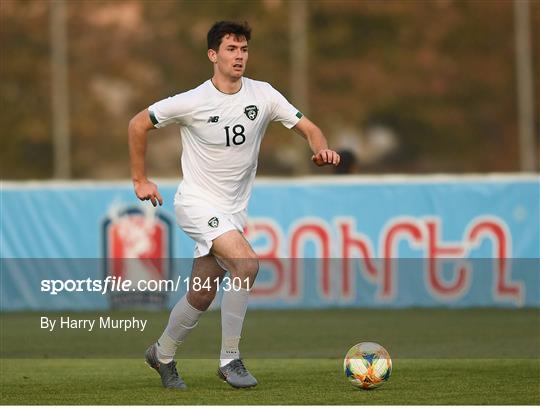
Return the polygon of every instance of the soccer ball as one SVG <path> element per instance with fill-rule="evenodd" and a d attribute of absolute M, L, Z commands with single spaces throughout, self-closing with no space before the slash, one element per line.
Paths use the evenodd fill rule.
<path fill-rule="evenodd" d="M 377 343 L 369 342 L 362 342 L 354 346 L 348 351 L 344 360 L 344 368 L 345 374 L 351 383 L 356 387 L 367 390 L 378 387 L 387 381 L 391 375 L 392 367 L 392 362 L 389 354 L 386 349 Z"/>

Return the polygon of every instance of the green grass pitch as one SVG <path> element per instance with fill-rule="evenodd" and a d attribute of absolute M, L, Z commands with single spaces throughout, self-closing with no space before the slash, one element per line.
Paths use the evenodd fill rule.
<path fill-rule="evenodd" d="M 183 392 L 163 389 L 156 373 L 144 364 L 142 355 L 145 349 L 160 333 L 168 317 L 166 312 L 32 313 L 0 314 L 0 404 L 112 404 L 269 405 L 280 404 L 319 405 L 464 404 L 540 404 L 540 311 L 536 309 L 515 310 L 495 309 L 451 310 L 416 309 L 410 310 L 360 310 L 344 309 L 317 311 L 249 311 L 242 341 L 242 352 L 247 365 L 260 381 L 259 387 L 247 390 L 234 390 L 215 376 L 220 343 L 219 312 L 208 312 L 183 346 L 178 356 L 180 370 L 190 389 Z M 342 359 L 349 347 L 360 341 L 375 341 L 384 345 L 393 357 L 394 369 L 389 382 L 378 389 L 370 391 L 357 390 L 348 383 L 342 371 Z M 39 328 L 40 315 L 50 316 L 68 315 L 75 319 L 103 316 L 148 318 L 148 326 L 144 332 L 62 330 L 49 333 Z"/>

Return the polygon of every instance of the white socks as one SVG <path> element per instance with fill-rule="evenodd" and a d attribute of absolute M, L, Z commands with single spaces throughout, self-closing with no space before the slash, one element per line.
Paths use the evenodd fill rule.
<path fill-rule="evenodd" d="M 176 342 L 168 335 L 166 329 L 157 342 L 157 357 L 160 362 L 164 364 L 170 363 L 173 359 L 177 348 L 180 342 Z"/>
<path fill-rule="evenodd" d="M 249 294 L 249 290 L 243 288 L 237 291 L 233 290 L 225 291 L 223 295 L 221 306 L 222 340 L 220 359 L 220 366 L 222 367 L 235 359 L 240 358 L 239 347 L 240 338 L 247 307 Z M 164 364 L 168 364 L 173 360 L 178 346 L 182 343 L 189 332 L 197 326 L 199 319 L 203 312 L 198 310 L 189 304 L 185 295 L 175 306 L 171 312 L 168 324 L 157 343 L 157 356 L 159 361 Z"/>
<path fill-rule="evenodd" d="M 168 324 L 165 330 L 157 343 L 157 357 L 160 362 L 167 364 L 173 360 L 177 348 L 183 341 L 190 331 L 197 326 L 199 318 L 203 312 L 198 310 L 191 306 L 187 300 L 185 295 L 175 306 L 171 312 Z"/>
<path fill-rule="evenodd" d="M 222 336 L 222 342 L 220 360 L 220 366 L 222 367 L 235 359 L 240 358 L 239 345 L 243 323 L 247 308 L 249 294 L 249 290 L 241 288 L 237 291 L 233 290 L 225 291 L 223 295 L 221 306 Z"/>

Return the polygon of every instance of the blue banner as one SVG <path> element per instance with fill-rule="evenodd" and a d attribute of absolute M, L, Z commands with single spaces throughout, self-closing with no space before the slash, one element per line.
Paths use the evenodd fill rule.
<path fill-rule="evenodd" d="M 383 307 L 439 306 L 452 307 L 540 307 L 540 179 L 534 176 L 439 177 L 326 178 L 322 179 L 257 180 L 249 208 L 249 223 L 244 233 L 261 258 L 260 272 L 250 300 L 253 308 Z M 2 259 L 1 310 L 54 309 L 88 310 L 144 304 L 158 308 L 171 306 L 185 291 L 195 244 L 176 226 L 173 205 L 176 183 L 158 183 L 165 202 L 157 211 L 149 204 L 137 202 L 130 183 L 24 184 L 6 183 L 2 186 L 0 251 Z M 103 280 L 110 276 L 109 284 L 123 280 L 175 280 L 174 290 L 115 294 L 67 288 L 53 296 L 42 281 Z"/>

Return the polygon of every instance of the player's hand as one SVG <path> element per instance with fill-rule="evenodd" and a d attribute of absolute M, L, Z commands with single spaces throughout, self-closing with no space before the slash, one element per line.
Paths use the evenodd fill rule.
<path fill-rule="evenodd" d="M 142 181 L 133 181 L 136 196 L 142 201 L 150 200 L 153 206 L 156 207 L 159 202 L 160 207 L 163 203 L 163 198 L 159 192 L 156 184 L 146 179 Z"/>
<path fill-rule="evenodd" d="M 332 150 L 328 149 L 321 149 L 317 154 L 313 155 L 311 159 L 317 166 L 321 166 L 330 165 L 338 166 L 340 162 L 340 157 L 338 153 Z"/>

